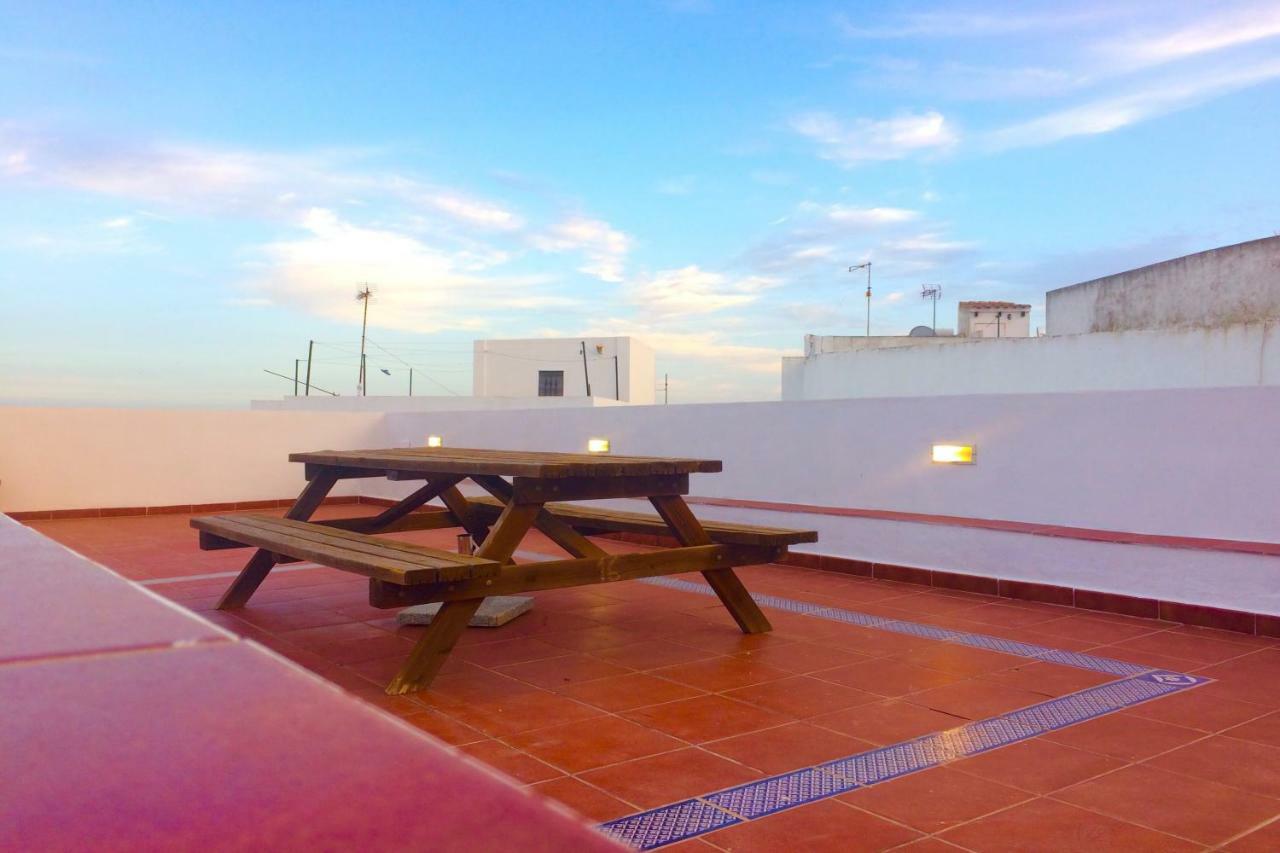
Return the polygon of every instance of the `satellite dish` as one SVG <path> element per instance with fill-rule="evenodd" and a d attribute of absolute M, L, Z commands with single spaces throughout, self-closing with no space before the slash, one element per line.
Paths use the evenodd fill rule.
<path fill-rule="evenodd" d="M 935 331 L 930 326 L 918 325 L 910 330 L 908 334 L 911 337 L 931 337 L 935 336 Z"/>

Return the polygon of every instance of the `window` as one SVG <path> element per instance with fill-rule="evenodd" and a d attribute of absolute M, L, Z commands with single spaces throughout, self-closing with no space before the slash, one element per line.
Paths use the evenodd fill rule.
<path fill-rule="evenodd" d="M 538 396 L 564 396 L 564 371 L 547 371 L 539 370 L 538 375 Z"/>

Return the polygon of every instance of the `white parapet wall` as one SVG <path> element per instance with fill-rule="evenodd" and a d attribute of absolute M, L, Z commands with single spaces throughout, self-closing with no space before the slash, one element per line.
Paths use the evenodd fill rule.
<path fill-rule="evenodd" d="M 304 483 L 300 466 L 287 462 L 289 452 L 308 449 L 369 447 L 381 440 L 381 413 L 333 413 L 0 407 L 0 511 L 11 512 L 129 507 L 153 507 L 287 498 L 298 494 Z M 335 490 L 334 495 L 353 495 L 359 481 L 348 481 Z"/>
<path fill-rule="evenodd" d="M 1211 328 L 1165 329 L 1027 338 L 986 339 L 933 338 L 931 345 L 835 352 L 782 360 L 782 399 L 789 400 L 1159 389 L 1164 388 L 1205 388 L 1280 385 L 1280 321 Z"/>
<path fill-rule="evenodd" d="M 818 529 L 821 541 L 801 551 L 1280 615 L 1280 557 L 1122 544 L 931 523 L 861 517 L 841 510 L 878 510 L 1173 536 L 1280 543 L 1280 477 L 1275 459 L 1280 387 L 1253 387 L 1041 394 L 972 395 L 789 402 L 524 410 L 517 419 L 500 412 L 460 411 L 378 413 L 0 409 L 0 511 L 177 505 L 289 497 L 303 485 L 301 466 L 286 462 L 291 451 L 422 445 L 429 434 L 443 436 L 446 446 L 582 452 L 589 438 L 609 438 L 613 453 L 723 459 L 724 472 L 692 477 L 692 495 L 767 503 L 772 507 L 696 506 L 705 517 Z M 947 467 L 929 461 L 934 442 L 966 442 L 976 446 L 977 464 Z M 414 486 L 366 478 L 346 483 L 347 493 L 393 498 Z"/>

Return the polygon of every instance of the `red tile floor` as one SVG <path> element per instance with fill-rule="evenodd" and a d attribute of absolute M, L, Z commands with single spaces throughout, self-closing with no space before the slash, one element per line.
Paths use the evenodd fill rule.
<path fill-rule="evenodd" d="M 34 521 L 34 528 L 251 640 L 255 640 L 594 820 L 602 821 L 1002 713 L 1111 680 L 1108 676 L 993 652 L 769 610 L 773 633 L 744 637 L 714 598 L 633 582 L 539 593 L 532 612 L 499 629 L 469 629 L 431 689 L 410 697 L 386 697 L 381 688 L 401 664 L 421 629 L 397 627 L 393 613 L 368 607 L 363 579 L 319 567 L 273 572 L 247 608 L 232 614 L 211 610 L 229 578 L 169 580 L 239 569 L 247 551 L 200 552 L 186 515 Z M 877 850 L 1280 849 L 1280 643 L 1268 639 L 779 566 L 740 570 L 752 591 L 1125 660 L 1213 678 L 1213 683 L 968 758 L 699 836 L 667 850 Z M 451 531 L 401 535 L 444 548 L 453 542 Z M 323 517 L 375 512 L 377 507 L 341 506 L 322 509 Z M 555 555 L 554 545 L 534 535 L 522 549 Z M 639 547 L 603 540 L 610 551 Z"/>

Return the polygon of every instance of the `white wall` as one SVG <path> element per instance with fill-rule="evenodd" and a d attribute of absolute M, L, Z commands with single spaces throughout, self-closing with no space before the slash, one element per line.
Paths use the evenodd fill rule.
<path fill-rule="evenodd" d="M 1094 332 L 1183 327 L 1209 327 L 1280 319 L 1280 237 L 1271 237 L 1190 255 L 1048 292 L 1046 299 L 1047 334 L 1060 335 Z"/>
<path fill-rule="evenodd" d="M 523 397 L 423 396 L 343 396 L 337 397 L 314 395 L 250 401 L 250 410 L 257 411 L 368 412 L 488 411 L 500 411 L 545 408 L 550 409 L 626 405 L 611 398 L 591 397 Z"/>
<path fill-rule="evenodd" d="M 320 416 L 310 413 L 0 407 L 0 512 L 154 506 L 288 498 L 299 493 L 304 484 L 302 466 L 287 462 L 290 451 L 374 447 L 380 438 L 380 414 L 331 413 Z M 333 494 L 355 494 L 357 481 L 340 484 Z"/>
<path fill-rule="evenodd" d="M 1052 392 L 1139 389 L 1236 387 L 1280 384 L 1280 324 L 1274 322 L 1218 328 L 1174 329 L 1047 337 L 974 340 L 954 337 L 939 345 L 827 354 L 803 359 L 783 359 L 782 396 L 784 400 Z"/>
<path fill-rule="evenodd" d="M 1280 421 L 1280 388 L 1251 388 L 1067 394 L 1039 394 L 697 405 L 526 413 L 517 431 L 508 423 L 475 413 L 389 414 L 384 435 L 387 444 L 419 443 L 426 433 L 442 434 L 451 445 L 581 451 L 588 437 L 609 437 L 615 453 L 696 456 L 724 459 L 724 473 L 692 477 L 694 495 L 1011 520 L 1147 533 L 1280 542 L 1280 478 L 1276 458 L 1275 424 Z M 800 550 L 1280 614 L 1280 559 L 1091 542 L 921 524 L 702 506 L 697 511 L 707 517 L 819 529 L 821 541 Z M 977 446 L 977 465 L 948 467 L 929 463 L 929 445 L 938 440 L 972 441 Z M 390 498 L 406 486 L 368 480 L 365 488 Z"/>
<path fill-rule="evenodd" d="M 538 374 L 540 370 L 555 370 L 564 372 L 564 397 L 587 397 L 581 343 L 586 340 L 586 373 L 590 380 L 591 396 L 644 404 L 654 403 L 654 360 L 652 350 L 642 343 L 628 337 L 595 337 L 597 338 L 480 340 L 474 342 L 473 373 L 473 394 L 478 397 L 529 397 L 538 395 Z"/>

